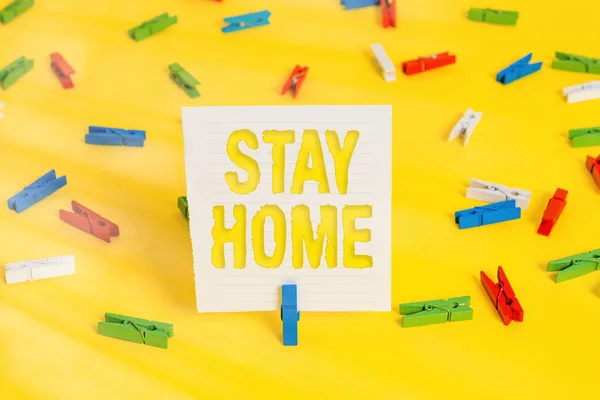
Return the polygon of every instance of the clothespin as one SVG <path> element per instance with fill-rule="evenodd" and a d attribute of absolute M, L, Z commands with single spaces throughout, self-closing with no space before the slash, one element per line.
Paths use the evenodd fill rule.
<path fill-rule="evenodd" d="M 174 336 L 174 329 L 173 325 L 169 323 L 159 322 L 136 318 L 110 313 L 105 313 L 105 322 L 98 322 L 98 333 L 104 336 L 165 349 L 168 349 L 168 339 Z"/>
<path fill-rule="evenodd" d="M 64 59 L 59 53 L 53 53 L 50 55 L 51 59 L 51 67 L 54 72 L 59 79 L 64 89 L 67 89 L 75 87 L 72 81 L 69 76 L 75 73 L 75 72 L 72 68 Z"/>
<path fill-rule="evenodd" d="M 348 10 L 362 8 L 371 6 L 375 6 L 380 4 L 380 0 L 340 0 L 340 4 L 344 6 L 345 10 Z"/>
<path fill-rule="evenodd" d="M 538 229 L 537 233 L 545 236 L 549 236 L 553 228 L 561 214 L 563 210 L 566 205 L 566 198 L 569 191 L 562 189 L 558 188 L 553 196 L 548 203 L 547 207 L 543 215 L 542 221 Z"/>
<path fill-rule="evenodd" d="M 89 209 L 74 201 L 71 202 L 73 213 L 65 210 L 59 210 L 59 216 L 62 221 L 72 226 L 96 237 L 107 242 L 111 243 L 111 237 L 120 236 L 119 228 L 117 225 Z"/>
<path fill-rule="evenodd" d="M 128 33 L 129 36 L 136 41 L 141 41 L 162 31 L 178 22 L 177 16 L 169 16 L 168 13 L 164 13 L 148 21 L 143 22 L 142 24 L 129 30 Z"/>
<path fill-rule="evenodd" d="M 396 0 L 380 0 L 380 3 L 382 15 L 382 26 L 385 28 L 392 27 L 396 28 Z"/>
<path fill-rule="evenodd" d="M 553 60 L 551 67 L 554 69 L 575 72 L 582 72 L 587 73 L 600 74 L 600 59 L 586 57 L 567 53 L 557 52 L 556 51 L 555 56 L 558 60 Z"/>
<path fill-rule="evenodd" d="M 513 63 L 508 67 L 504 69 L 497 74 L 496 80 L 501 83 L 505 85 L 527 76 L 536 72 L 540 70 L 543 63 L 541 62 L 530 64 L 529 63 L 532 57 L 532 53 L 529 54 Z"/>
<path fill-rule="evenodd" d="M 127 130 L 119 128 L 115 128 L 96 126 L 89 126 L 88 132 L 85 136 L 85 143 L 95 145 L 121 146 L 134 147 L 143 147 L 146 137 L 146 132 L 142 130 Z"/>
<path fill-rule="evenodd" d="M 566 87 L 563 91 L 563 95 L 566 97 L 569 104 L 591 100 L 600 98 L 600 81 L 591 81 L 583 84 Z"/>
<path fill-rule="evenodd" d="M 19 213 L 24 211 L 52 194 L 67 184 L 66 175 L 56 179 L 55 170 L 52 170 L 47 173 L 26 187 L 20 192 L 8 200 L 8 208 Z"/>
<path fill-rule="evenodd" d="M 6 24 L 8 23 L 18 16 L 22 14 L 29 9 L 34 5 L 34 0 L 15 0 L 0 11 L 0 22 Z"/>
<path fill-rule="evenodd" d="M 30 260 L 5 264 L 5 278 L 7 284 L 11 284 L 43 279 L 76 274 L 75 273 L 74 255 L 69 255 L 36 260 Z"/>
<path fill-rule="evenodd" d="M 444 66 L 456 63 L 456 55 L 451 55 L 447 52 L 437 54 L 425 57 L 420 57 L 414 60 L 410 60 L 402 63 L 402 67 L 403 71 L 406 75 L 410 75 L 419 73 Z"/>
<path fill-rule="evenodd" d="M 475 112 L 470 108 L 466 110 L 466 111 L 463 117 L 459 121 L 453 128 L 449 137 L 448 141 L 452 141 L 461 135 L 464 139 L 463 146 L 466 146 L 471 135 L 472 135 L 473 131 L 479 122 L 482 116 L 482 112 Z"/>
<path fill-rule="evenodd" d="M 189 219 L 189 210 L 187 198 L 186 196 L 183 196 L 178 198 L 178 207 L 183 215 L 188 221 Z"/>
<path fill-rule="evenodd" d="M 422 302 L 417 302 L 400 304 L 399 309 L 400 315 L 408 315 L 402 319 L 402 328 L 414 327 L 447 322 L 456 322 L 469 320 L 473 320 L 473 310 L 469 307 L 470 303 L 470 296 L 464 296 L 460 297 L 450 298 L 447 300 L 433 300 Z"/>
<path fill-rule="evenodd" d="M 396 69 L 394 64 L 389 57 L 381 44 L 376 43 L 371 45 L 372 50 L 374 59 L 376 62 L 379 70 L 383 77 L 385 82 L 389 82 L 396 81 Z"/>
<path fill-rule="evenodd" d="M 221 28 L 223 33 L 228 33 L 266 25 L 270 24 L 269 23 L 269 18 L 271 14 L 267 9 L 263 11 L 236 16 L 224 18 L 224 22 L 230 25 Z"/>
<path fill-rule="evenodd" d="M 177 63 L 169 64 L 169 69 L 170 71 L 169 76 L 171 80 L 175 82 L 178 86 L 186 92 L 190 98 L 196 98 L 200 96 L 200 94 L 195 86 L 199 85 L 201 83 L 198 81 Z"/>
<path fill-rule="evenodd" d="M 493 303 L 505 325 L 508 326 L 512 320 L 519 322 L 523 322 L 524 312 L 501 266 L 499 266 L 497 274 L 498 280 L 497 284 L 492 281 L 482 270 L 480 273 L 481 282 L 484 287 L 486 292 Z"/>
<path fill-rule="evenodd" d="M 600 155 L 595 158 L 590 156 L 587 156 L 586 163 L 587 170 L 591 173 L 594 180 L 597 186 L 600 188 Z"/>
<path fill-rule="evenodd" d="M 555 282 L 558 283 L 569 280 L 600 270 L 600 249 L 596 249 L 591 251 L 551 261 L 547 264 L 547 271 L 559 271 L 555 278 Z"/>
<path fill-rule="evenodd" d="M 33 68 L 34 63 L 33 59 L 27 59 L 22 56 L 10 64 L 0 71 L 0 84 L 3 89 L 7 89 Z"/>
<path fill-rule="evenodd" d="M 569 138 L 571 141 L 571 146 L 575 148 L 586 147 L 600 145 L 600 127 L 592 127 L 588 128 L 573 129 L 569 131 Z"/>
<path fill-rule="evenodd" d="M 301 67 L 297 64 L 288 79 L 285 83 L 282 90 L 282 95 L 290 91 L 293 98 L 295 98 L 307 74 L 308 67 Z"/>
<path fill-rule="evenodd" d="M 521 208 L 516 207 L 516 201 L 512 199 L 480 207 L 477 207 L 455 212 L 455 221 L 459 226 L 460 229 L 464 229 L 519 219 L 521 216 Z"/>
<path fill-rule="evenodd" d="M 283 323 L 283 342 L 284 346 L 296 346 L 298 343 L 298 322 L 300 318 L 300 312 L 298 311 L 297 300 L 297 286 L 294 284 L 290 284 L 286 285 L 282 285 L 282 302 L 280 316 Z"/>
<path fill-rule="evenodd" d="M 471 8 L 468 12 L 468 19 L 472 21 L 483 22 L 505 25 L 516 25 L 519 15 L 519 13 L 515 11 L 506 11 L 490 9 L 476 8 Z"/>
<path fill-rule="evenodd" d="M 466 195 L 467 198 L 493 203 L 502 202 L 508 200 L 515 200 L 516 206 L 524 210 L 528 209 L 528 207 L 531 197 L 531 192 L 523 189 L 512 188 L 502 185 L 471 178 L 469 187 L 467 188 Z"/>
<path fill-rule="evenodd" d="M 0 108 L 1 110 L 4 106 L 4 103 L 0 102 Z M 0 119 L 4 118 L 3 117 L 3 115 L 0 111 Z"/>

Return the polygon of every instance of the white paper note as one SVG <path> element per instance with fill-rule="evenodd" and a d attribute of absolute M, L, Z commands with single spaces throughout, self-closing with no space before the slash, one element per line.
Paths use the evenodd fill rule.
<path fill-rule="evenodd" d="M 198 312 L 276 311 L 281 306 L 281 284 L 297 283 L 299 311 L 391 311 L 391 160 L 392 106 L 246 106 L 242 107 L 190 107 L 182 109 L 187 188 Z M 224 228 L 231 229 L 235 225 L 234 205 L 244 205 L 246 213 L 244 243 L 235 244 L 239 250 L 245 246 L 246 256 L 237 258 L 238 268 L 234 267 L 234 243 L 226 243 L 220 252 L 219 234 L 213 237 L 213 227 L 219 224 L 218 208 L 224 211 Z M 323 227 L 335 235 L 332 242 L 324 235 L 324 244 L 303 242 L 299 227 L 312 228 L 312 240 L 317 239 L 322 207 L 326 205 Z M 237 150 L 257 162 L 260 175 L 257 185 L 252 185 L 255 170 L 242 164 L 238 167 L 230 157 Z M 325 165 L 326 177 L 314 175 L 321 182 L 306 180 L 302 191 L 302 170 L 323 171 Z M 267 206 L 276 219 L 266 218 L 264 225 L 255 215 Z M 226 173 L 232 181 L 240 183 L 247 194 L 235 193 L 226 180 Z M 275 145 L 263 139 L 286 137 L 287 144 Z M 264 255 L 261 249 L 259 237 L 253 237 L 253 229 L 264 234 Z M 302 223 L 302 216 L 309 214 L 312 227 Z M 300 164 L 296 166 L 304 138 L 305 144 Z M 356 230 L 364 230 L 358 236 L 351 228 L 354 215 Z M 241 222 L 232 240 L 241 238 Z M 275 228 L 281 241 L 276 249 Z M 292 208 L 297 219 L 292 230 Z M 343 187 L 345 170 L 347 173 L 347 188 Z M 307 244 L 311 246 L 311 261 L 307 254 Z M 273 164 L 284 155 L 286 162 Z M 223 255 L 224 265 L 219 265 L 219 254 Z M 349 155 L 349 164 L 344 162 L 343 154 Z M 272 129 L 285 132 L 263 133 Z M 257 246 L 257 260 L 252 246 Z M 247 141 L 234 142 L 236 137 Z M 357 239 L 352 250 L 352 238 Z"/>

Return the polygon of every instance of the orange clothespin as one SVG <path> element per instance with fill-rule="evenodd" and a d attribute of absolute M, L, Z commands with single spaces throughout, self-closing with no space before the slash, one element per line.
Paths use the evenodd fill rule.
<path fill-rule="evenodd" d="M 501 266 L 499 266 L 497 274 L 498 278 L 498 284 L 494 283 L 483 271 L 480 272 L 481 282 L 485 289 L 489 297 L 493 303 L 505 325 L 509 325 L 512 320 L 522 322 L 523 320 L 524 312 Z"/>
<path fill-rule="evenodd" d="M 75 73 L 75 72 L 72 68 L 63 58 L 59 53 L 53 53 L 50 55 L 51 59 L 51 66 L 54 72 L 59 79 L 64 89 L 67 89 L 75 87 L 72 81 L 69 76 Z"/>
<path fill-rule="evenodd" d="M 290 76 L 283 87 L 282 95 L 289 91 L 292 93 L 292 97 L 295 98 L 306 76 L 309 67 L 300 67 L 298 64 L 294 69 Z"/>
<path fill-rule="evenodd" d="M 65 210 L 59 210 L 60 219 L 68 224 L 109 243 L 111 242 L 111 237 L 115 236 L 119 236 L 119 227 L 115 224 L 76 202 L 72 200 L 72 208 L 74 212 L 70 212 Z"/>
<path fill-rule="evenodd" d="M 599 156 L 595 158 L 590 156 L 587 156 L 586 164 L 587 170 L 591 173 L 594 180 L 599 188 L 600 188 L 600 154 Z"/>
<path fill-rule="evenodd" d="M 445 52 L 425 57 L 420 57 L 414 60 L 410 60 L 402 63 L 402 67 L 403 71 L 406 75 L 410 75 L 441 67 L 447 65 L 454 64 L 456 61 L 456 55 L 450 55 L 449 52 Z"/>
<path fill-rule="evenodd" d="M 569 191 L 562 189 L 558 188 L 555 193 L 553 197 L 551 198 L 543 215 L 542 221 L 538 229 L 537 233 L 545 236 L 549 236 L 553 228 L 561 214 L 563 210 L 566 205 L 566 198 Z"/>
<path fill-rule="evenodd" d="M 380 7 L 381 5 L 382 19 L 382 24 L 384 28 L 392 27 L 396 27 L 396 0 L 381 0 Z"/>

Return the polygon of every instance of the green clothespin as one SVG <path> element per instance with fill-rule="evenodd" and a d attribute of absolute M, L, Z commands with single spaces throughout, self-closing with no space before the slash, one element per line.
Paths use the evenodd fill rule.
<path fill-rule="evenodd" d="M 34 0 L 15 0 L 3 9 L 0 12 L 0 22 L 6 24 L 29 9 L 34 5 Z"/>
<path fill-rule="evenodd" d="M 555 278 L 555 282 L 558 283 L 585 275 L 600 269 L 600 248 L 589 252 L 578 254 L 572 256 L 550 261 L 547 267 L 547 271 L 559 271 Z"/>
<path fill-rule="evenodd" d="M 98 333 L 101 335 L 147 345 L 166 349 L 168 346 L 168 338 L 174 337 L 173 325 L 168 323 L 157 322 L 110 313 L 105 313 L 105 322 L 98 322 Z"/>
<path fill-rule="evenodd" d="M 186 219 L 189 220 L 189 213 L 187 197 L 183 196 L 178 198 L 178 207 Z"/>
<path fill-rule="evenodd" d="M 593 127 L 589 128 L 573 129 L 569 131 L 569 138 L 571 141 L 571 146 L 575 148 L 594 146 L 600 145 L 600 127 Z"/>
<path fill-rule="evenodd" d="M 468 12 L 468 19 L 474 21 L 491 23 L 495 24 L 510 25 L 516 25 L 519 15 L 519 13 L 515 11 L 508 11 L 489 9 L 475 8 L 471 8 Z"/>
<path fill-rule="evenodd" d="M 196 98 L 200 96 L 200 94 L 195 87 L 201 83 L 198 81 L 178 64 L 174 63 L 169 65 L 170 72 L 169 77 L 192 98 Z"/>
<path fill-rule="evenodd" d="M 162 31 L 168 27 L 174 25 L 178 21 L 176 16 L 169 17 L 168 13 L 164 13 L 156 17 L 151 20 L 147 21 L 136 27 L 128 31 L 129 36 L 136 41 L 140 41 L 145 39 Z"/>
<path fill-rule="evenodd" d="M 3 89 L 7 89 L 11 86 L 24 75 L 33 68 L 34 63 L 33 59 L 27 59 L 22 56 L 10 64 L 0 71 L 0 84 Z"/>
<path fill-rule="evenodd" d="M 553 60 L 551 67 L 554 69 L 575 72 L 581 72 L 595 74 L 600 74 L 600 59 L 591 58 L 567 53 L 556 52 L 555 57 L 559 60 Z"/>
<path fill-rule="evenodd" d="M 451 298 L 447 300 L 436 300 L 401 304 L 399 309 L 400 315 L 407 315 L 403 320 L 402 327 L 410 327 L 421 326 L 446 322 L 455 322 L 468 320 L 472 320 L 473 316 L 473 310 L 469 307 L 470 301 L 470 295 L 461 297 Z"/>

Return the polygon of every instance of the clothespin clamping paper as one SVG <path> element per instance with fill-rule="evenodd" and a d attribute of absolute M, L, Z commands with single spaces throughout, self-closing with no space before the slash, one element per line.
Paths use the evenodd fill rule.
<path fill-rule="evenodd" d="M 148 21 L 143 22 L 142 24 L 129 30 L 128 33 L 129 36 L 136 41 L 141 41 L 162 31 L 178 22 L 177 16 L 169 16 L 168 13 L 164 13 Z"/>
<path fill-rule="evenodd" d="M 600 74 L 600 59 L 586 57 L 567 53 L 557 52 L 556 51 L 555 56 L 558 60 L 553 60 L 551 67 L 554 69 L 575 72 L 579 72 L 595 74 Z"/>
<path fill-rule="evenodd" d="M 437 54 L 425 57 L 420 57 L 414 60 L 410 60 L 402 63 L 402 67 L 403 71 L 406 75 L 411 75 L 448 65 L 456 63 L 456 55 L 451 55 L 447 52 Z"/>
<path fill-rule="evenodd" d="M 34 64 L 33 59 L 27 59 L 22 56 L 10 64 L 0 71 L 0 86 L 6 90 L 33 68 Z"/>
<path fill-rule="evenodd" d="M 470 303 L 470 296 L 464 296 L 462 297 L 450 298 L 446 301 L 441 299 L 422 302 L 418 302 L 399 304 L 399 314 L 407 316 L 403 318 L 402 325 L 403 328 L 413 327 L 448 322 L 453 322 L 464 321 L 473 319 L 473 310 L 469 307 Z"/>
<path fill-rule="evenodd" d="M 485 290 L 498 312 L 502 320 L 506 326 L 510 324 L 512 320 L 519 322 L 523 322 L 524 312 L 501 266 L 499 266 L 497 274 L 498 278 L 498 283 L 494 283 L 482 270 L 480 273 L 480 278 Z"/>
<path fill-rule="evenodd" d="M 382 15 L 382 26 L 385 28 L 392 27 L 396 28 L 396 0 L 380 0 L 380 3 Z"/>
<path fill-rule="evenodd" d="M 573 279 L 590 273 L 600 269 L 600 249 L 596 249 L 591 251 L 570 256 L 551 261 L 547 264 L 547 271 L 559 271 L 555 278 L 555 282 L 558 283 Z"/>
<path fill-rule="evenodd" d="M 196 86 L 200 84 L 200 82 L 190 74 L 177 63 L 169 64 L 169 75 L 170 79 L 174 82 L 191 98 L 195 98 L 200 97 L 200 94 L 196 88 Z"/>
<path fill-rule="evenodd" d="M 348 10 L 362 8 L 371 6 L 375 6 L 380 4 L 380 0 L 340 0 L 340 4 L 344 6 L 345 10 Z"/>
<path fill-rule="evenodd" d="M 451 132 L 448 141 L 451 141 L 455 139 L 460 136 L 464 137 L 463 146 L 466 146 L 475 128 L 479 122 L 482 116 L 482 112 L 475 112 L 470 108 L 466 110 L 464 115 L 454 127 Z"/>
<path fill-rule="evenodd" d="M 562 189 L 558 188 L 555 192 L 554 196 L 549 200 L 547 207 L 544 212 L 543 216 L 542 221 L 538 229 L 537 233 L 545 236 L 549 236 L 552 230 L 566 205 L 566 198 L 569 191 Z"/>
<path fill-rule="evenodd" d="M 76 72 L 72 68 L 64 59 L 59 53 L 53 53 L 50 55 L 51 61 L 51 67 L 53 71 L 59 79 L 64 89 L 69 89 L 74 87 L 74 85 L 70 77 L 70 76 Z"/>
<path fill-rule="evenodd" d="M 267 9 L 263 11 L 236 16 L 224 18 L 224 23 L 230 24 L 222 28 L 222 33 L 229 33 L 252 28 L 267 25 L 270 23 L 269 18 L 271 14 Z"/>
<path fill-rule="evenodd" d="M 532 53 L 529 54 L 513 63 L 508 67 L 504 69 L 497 74 L 496 80 L 501 83 L 505 85 L 527 76 L 536 72 L 540 70 L 543 63 L 541 62 L 530 64 L 529 63 L 532 57 Z"/>
<path fill-rule="evenodd" d="M 569 104 L 597 99 L 600 99 L 600 81 L 591 81 L 583 84 L 566 87 L 563 91 L 563 95 L 566 97 Z"/>
<path fill-rule="evenodd" d="M 7 284 L 11 284 L 43 279 L 71 275 L 75 274 L 74 255 L 69 255 L 36 260 L 31 260 L 20 262 L 9 263 L 5 264 L 5 278 Z"/>
<path fill-rule="evenodd" d="M 62 221 L 72 226 L 107 242 L 111 243 L 111 237 L 120 236 L 119 228 L 117 225 L 89 209 L 74 201 L 71 202 L 73 213 L 65 210 L 59 210 L 59 216 Z"/>
<path fill-rule="evenodd" d="M 380 72 L 383 76 L 385 82 L 389 82 L 396 81 L 396 69 L 394 64 L 389 57 L 381 44 L 376 43 L 371 45 L 372 50 L 374 59 Z"/>
<path fill-rule="evenodd" d="M 15 0 L 0 11 L 0 22 L 6 24 L 8 23 L 31 8 L 34 4 L 34 0 Z"/>
<path fill-rule="evenodd" d="M 455 212 L 455 221 L 459 226 L 460 229 L 465 229 L 502 222 L 519 219 L 521 216 L 521 208 L 516 207 L 516 201 L 513 199 L 480 207 L 476 207 L 469 209 Z"/>
<path fill-rule="evenodd" d="M 96 126 L 89 126 L 88 132 L 85 136 L 85 143 L 95 145 L 119 146 L 136 147 L 143 147 L 146 137 L 146 132 L 141 130 L 127 130 L 119 128 L 115 128 Z"/>
<path fill-rule="evenodd" d="M 472 21 L 492 23 L 492 24 L 511 25 L 516 25 L 519 15 L 519 13 L 515 11 L 507 11 L 490 9 L 476 8 L 471 8 L 468 12 L 468 19 Z"/>
<path fill-rule="evenodd" d="M 178 198 L 178 207 L 181 212 L 186 219 L 189 220 L 189 210 L 187 198 L 186 196 L 183 196 Z"/>
<path fill-rule="evenodd" d="M 288 79 L 285 83 L 282 90 L 282 95 L 288 92 L 291 92 L 293 98 L 295 98 L 307 74 L 308 67 L 301 67 L 297 64 Z"/>
<path fill-rule="evenodd" d="M 110 313 L 106 313 L 104 322 L 98 322 L 98 333 L 104 336 L 165 349 L 168 349 L 168 339 L 174 336 L 174 329 L 173 325 L 169 323 L 159 322 L 136 318 Z"/>
<path fill-rule="evenodd" d="M 282 285 L 282 296 L 281 315 L 281 319 L 283 322 L 283 342 L 284 346 L 296 346 L 298 343 L 298 322 L 300 318 L 300 312 L 298 311 L 297 300 L 297 286 L 294 284 L 288 284 L 286 285 Z"/>
<path fill-rule="evenodd" d="M 569 131 L 569 138 L 571 141 L 571 146 L 575 148 L 595 146 L 600 145 L 600 127 L 592 127 L 588 128 L 573 129 Z"/>
<path fill-rule="evenodd" d="M 24 211 L 52 194 L 67 184 L 66 176 L 56 178 L 55 170 L 52 170 L 47 173 L 26 187 L 20 192 L 8 200 L 8 208 L 19 213 Z"/>
<path fill-rule="evenodd" d="M 531 197 L 531 192 L 523 189 L 512 188 L 502 185 L 471 178 L 469 187 L 467 188 L 466 195 L 467 198 L 483 201 L 490 203 L 496 203 L 514 199 L 516 202 L 516 206 L 524 210 L 528 209 L 528 207 Z"/>
<path fill-rule="evenodd" d="M 590 172 L 598 188 L 600 188 L 600 155 L 596 157 L 587 156 L 586 163 L 587 170 Z"/>

